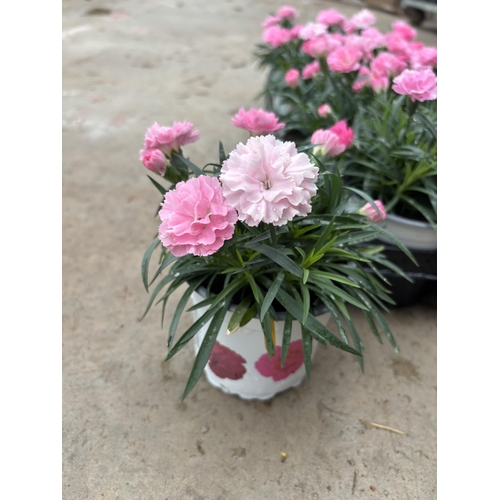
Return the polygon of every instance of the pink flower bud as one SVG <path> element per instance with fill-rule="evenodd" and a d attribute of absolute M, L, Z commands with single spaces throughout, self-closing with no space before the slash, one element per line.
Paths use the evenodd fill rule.
<path fill-rule="evenodd" d="M 323 117 L 324 118 L 333 112 L 329 104 L 325 103 L 319 107 L 317 111 L 318 111 L 319 116 Z"/>
<path fill-rule="evenodd" d="M 360 214 L 368 217 L 371 222 L 379 222 L 385 219 L 387 214 L 384 206 L 381 200 L 374 200 L 375 205 L 376 205 L 380 212 L 379 214 L 376 209 L 369 203 L 367 203 L 357 212 Z"/>
<path fill-rule="evenodd" d="M 294 88 L 298 86 L 299 85 L 300 77 L 300 73 L 298 69 L 293 68 L 293 69 L 288 70 L 286 74 L 285 75 L 285 82 L 288 87 Z"/>
<path fill-rule="evenodd" d="M 140 151 L 140 159 L 146 168 L 153 172 L 163 176 L 165 172 L 166 168 L 166 158 L 164 154 L 158 149 L 154 149 L 146 150 L 144 149 Z"/>
<path fill-rule="evenodd" d="M 293 20 L 297 18 L 298 14 L 297 10 L 293 7 L 289 6 L 283 6 L 278 10 L 277 17 L 281 20 Z"/>

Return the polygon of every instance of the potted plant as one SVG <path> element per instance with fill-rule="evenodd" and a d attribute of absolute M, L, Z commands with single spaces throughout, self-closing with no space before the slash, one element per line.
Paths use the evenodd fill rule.
<path fill-rule="evenodd" d="M 268 97 L 268 105 L 286 125 L 282 131 L 290 137 L 290 130 L 298 144 L 328 142 L 325 168 L 338 168 L 345 184 L 359 189 L 384 202 L 387 212 L 385 227 L 411 249 L 419 264 L 419 268 L 390 243 L 385 252 L 391 261 L 404 269 L 413 279 L 413 284 L 392 275 L 396 301 L 400 305 L 406 305 L 418 300 L 428 281 L 436 281 L 437 231 L 436 204 L 437 152 L 436 49 L 416 41 L 416 31 L 402 21 L 394 21 L 391 32 L 383 34 L 374 28 L 375 16 L 365 9 L 348 19 L 330 8 L 319 13 L 314 24 L 294 25 L 296 17 L 272 16 L 263 23 L 265 43 L 258 46 L 256 54 L 262 66 L 269 68 L 269 80 L 264 92 Z M 345 130 L 351 134 L 346 141 Z"/>
<path fill-rule="evenodd" d="M 204 370 L 210 383 L 225 391 L 246 398 L 266 399 L 310 376 L 312 358 L 318 342 L 331 345 L 357 357 L 363 369 L 364 346 L 349 313 L 350 306 L 361 309 L 373 333 L 380 342 L 384 335 L 397 352 L 397 345 L 382 312 L 392 303 L 389 284 L 377 266 L 393 267 L 382 254 L 383 245 L 369 244 L 383 233 L 410 255 L 400 243 L 374 221 L 383 217 L 383 206 L 366 195 L 367 203 L 360 209 L 348 210 L 349 196 L 337 173 L 327 171 L 319 159 L 297 149 L 294 143 L 281 141 L 271 134 L 251 136 L 245 144 L 239 143 L 228 156 L 219 142 L 219 161 L 200 168 L 184 156 L 182 147 L 198 139 L 199 133 L 187 122 L 175 122 L 170 128 L 155 124 L 148 129 L 140 156 L 143 163 L 157 178 L 148 176 L 163 198 L 158 213 L 160 220 L 158 235 L 146 251 L 142 263 L 142 279 L 150 296 L 144 316 L 154 304 L 162 305 L 162 322 L 169 299 L 174 291 L 184 288 L 169 325 L 167 361 L 193 340 L 197 355 L 183 395 L 187 396 Z M 180 317 L 190 302 L 195 321 L 179 336 L 176 332 Z M 150 273 L 152 256 L 158 252 L 158 266 Z M 325 326 L 329 319 L 333 326 Z"/>

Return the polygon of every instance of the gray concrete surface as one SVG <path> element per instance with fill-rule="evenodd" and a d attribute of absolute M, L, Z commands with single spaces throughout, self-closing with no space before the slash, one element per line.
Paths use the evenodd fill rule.
<path fill-rule="evenodd" d="M 402 350 L 396 355 L 388 344 L 380 346 L 355 312 L 367 347 L 366 374 L 362 375 L 354 358 L 332 348 L 320 348 L 314 363 L 312 380 L 266 403 L 243 401 L 212 388 L 203 377 L 185 402 L 179 402 L 194 355 L 189 347 L 165 365 L 166 333 L 160 327 L 160 310 L 155 308 L 143 322 L 137 322 L 148 300 L 140 279 L 141 255 L 156 233 L 157 223 L 153 215 L 159 199 L 137 157 L 146 128 L 155 121 L 166 125 L 175 120 L 191 120 L 201 132 L 201 140 L 188 148 L 190 157 L 201 164 L 216 159 L 219 138 L 228 150 L 247 135 L 229 123 L 237 108 L 251 105 L 266 76 L 257 71 L 252 55 L 253 45 L 260 40 L 260 22 L 282 3 L 275 0 L 259 1 L 63 0 L 63 461 L 62 482 L 64 499 L 169 499 L 431 499 L 436 497 L 436 301 L 432 296 L 422 304 L 392 311 L 388 319 Z M 334 7 L 348 15 L 360 9 L 362 4 L 326 2 L 304 3 L 290 1 L 307 21 L 322 8 Z M 406 431 L 406 436 L 362 424 L 362 419 Z M 393 16 L 377 12 L 379 28 L 388 29 Z M 421 31 L 420 39 L 435 45 L 436 31 Z M 181 328 L 191 320 L 185 316 Z M 288 453 L 284 463 L 280 452 Z"/>

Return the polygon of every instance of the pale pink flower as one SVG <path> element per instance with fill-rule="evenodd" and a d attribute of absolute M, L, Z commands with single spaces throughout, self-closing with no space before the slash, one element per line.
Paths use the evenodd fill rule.
<path fill-rule="evenodd" d="M 334 50 L 342 46 L 342 42 L 341 42 L 336 38 L 328 34 L 314 38 L 310 39 L 304 42 L 301 47 L 302 51 L 315 58 L 323 57 L 327 55 Z"/>
<path fill-rule="evenodd" d="M 296 26 L 292 27 L 289 31 L 290 39 L 293 40 L 298 38 L 301 30 L 302 30 L 303 26 L 304 25 L 298 24 Z"/>
<path fill-rule="evenodd" d="M 297 10 L 293 7 L 289 6 L 283 6 L 278 10 L 277 17 L 281 20 L 293 20 L 297 18 L 298 14 Z"/>
<path fill-rule="evenodd" d="M 313 61 L 305 66 L 302 71 L 302 78 L 305 80 L 313 78 L 313 77 L 319 73 L 321 69 L 318 61 Z"/>
<path fill-rule="evenodd" d="M 158 149 L 170 157 L 172 151 L 179 151 L 182 146 L 196 142 L 199 138 L 199 130 L 193 130 L 193 124 L 188 122 L 174 122 L 171 127 L 160 126 L 155 122 L 146 132 L 144 143 L 144 149 Z"/>
<path fill-rule="evenodd" d="M 415 50 L 410 53 L 410 64 L 412 69 L 422 69 L 426 67 L 431 68 L 437 66 L 437 51 L 436 47 L 425 47 L 419 50 Z"/>
<path fill-rule="evenodd" d="M 385 35 L 381 33 L 378 29 L 372 27 L 362 31 L 361 36 L 366 40 L 365 45 L 365 50 L 373 52 L 375 49 L 380 48 L 385 45 Z"/>
<path fill-rule="evenodd" d="M 343 24 L 341 23 L 346 19 L 343 15 L 334 9 L 328 9 L 319 12 L 316 18 L 317 23 L 323 24 L 327 26 Z"/>
<path fill-rule="evenodd" d="M 353 142 L 355 137 L 352 129 L 347 124 L 346 120 L 342 119 L 328 129 L 339 137 L 339 144 L 343 145 L 346 149 L 350 147 Z"/>
<path fill-rule="evenodd" d="M 269 44 L 274 48 L 278 47 L 284 44 L 290 42 L 291 38 L 290 30 L 283 28 L 279 26 L 270 26 L 263 31 L 262 37 L 265 42 Z"/>
<path fill-rule="evenodd" d="M 437 98 L 437 80 L 436 76 L 432 70 L 428 68 L 425 68 L 421 70 L 405 70 L 398 76 L 394 79 L 392 88 L 396 93 L 409 96 L 412 101 L 416 100 L 421 102 L 429 100 L 433 100 Z"/>
<path fill-rule="evenodd" d="M 306 40 L 313 38 L 323 35 L 327 33 L 327 28 L 324 24 L 318 23 L 314 23 L 310 22 L 303 26 L 299 33 L 299 38 Z"/>
<path fill-rule="evenodd" d="M 414 29 L 409 25 L 405 22 L 400 20 L 396 20 L 391 25 L 393 32 L 398 33 L 401 37 L 407 41 L 412 41 L 417 37 L 417 33 L 415 29 Z"/>
<path fill-rule="evenodd" d="M 392 32 L 385 35 L 385 42 L 387 49 L 395 55 L 402 56 L 407 59 L 409 58 L 410 48 L 408 43 L 401 35 L 397 33 Z"/>
<path fill-rule="evenodd" d="M 364 9 L 351 17 L 350 21 L 355 28 L 359 30 L 367 29 L 375 23 L 376 19 L 375 15 L 371 11 Z"/>
<path fill-rule="evenodd" d="M 386 218 L 386 212 L 384 204 L 379 200 L 374 200 L 375 204 L 379 210 L 380 214 L 377 211 L 370 203 L 366 203 L 359 211 L 360 214 L 368 217 L 371 222 L 380 222 Z"/>
<path fill-rule="evenodd" d="M 223 246 L 224 242 L 232 237 L 237 219 L 236 211 L 224 199 L 220 182 L 216 177 L 204 176 L 199 176 L 186 181 L 177 183 L 175 189 L 166 192 L 159 213 L 161 221 L 158 234 L 163 246 L 175 256 L 179 257 L 188 254 L 200 256 L 207 256 L 214 253 Z"/>
<path fill-rule="evenodd" d="M 352 34 L 356 31 L 356 28 L 352 21 L 348 19 L 346 19 L 342 22 L 342 26 L 341 24 L 343 30 L 347 35 Z"/>
<path fill-rule="evenodd" d="M 326 103 L 319 107 L 317 111 L 319 115 L 320 116 L 324 118 L 330 114 L 332 114 L 332 109 L 330 105 Z"/>
<path fill-rule="evenodd" d="M 356 47 L 351 45 L 347 45 L 335 50 L 327 56 L 327 62 L 330 69 L 337 72 L 346 73 L 358 70 L 360 66 L 360 61 L 363 56 L 363 52 Z"/>
<path fill-rule="evenodd" d="M 164 153 L 158 149 L 144 149 L 140 151 L 140 159 L 146 168 L 153 172 L 163 176 L 165 172 L 166 168 L 166 158 Z"/>
<path fill-rule="evenodd" d="M 333 157 L 337 156 L 346 150 L 346 146 L 340 142 L 339 136 L 335 133 L 328 129 L 319 129 L 313 133 L 310 140 L 310 143 L 317 146 L 313 149 L 313 154 Z"/>
<path fill-rule="evenodd" d="M 344 37 L 345 46 L 353 46 L 360 50 L 365 58 L 367 55 L 371 55 L 372 50 L 371 48 L 372 44 L 370 40 L 359 35 L 352 34 Z"/>
<path fill-rule="evenodd" d="M 280 20 L 277 16 L 269 16 L 262 22 L 261 27 L 264 29 L 274 26 L 279 24 Z"/>
<path fill-rule="evenodd" d="M 289 70 L 288 70 L 285 75 L 285 82 L 288 87 L 294 88 L 298 86 L 300 81 L 300 72 L 297 68 L 293 68 Z"/>
<path fill-rule="evenodd" d="M 267 112 L 261 109 L 250 108 L 247 112 L 244 108 L 240 108 L 238 112 L 231 120 L 231 122 L 234 126 L 248 130 L 253 135 L 257 135 L 270 134 L 279 131 L 285 127 L 285 123 L 279 123 L 278 117 L 272 112 Z"/>
<path fill-rule="evenodd" d="M 306 154 L 297 152 L 295 144 L 291 142 L 283 142 L 270 135 L 265 136 L 251 137 L 246 144 L 239 143 L 222 165 L 220 178 L 222 183 L 223 193 L 229 205 L 236 209 L 239 220 L 246 222 L 250 226 L 257 226 L 261 221 L 277 226 L 284 225 L 296 215 L 305 216 L 312 210 L 310 202 L 317 190 L 316 182 L 319 169 L 312 164 Z"/>
<path fill-rule="evenodd" d="M 407 68 L 406 63 L 396 56 L 388 52 L 380 52 L 371 62 L 370 68 L 380 76 L 394 76 L 400 74 L 403 70 Z"/>

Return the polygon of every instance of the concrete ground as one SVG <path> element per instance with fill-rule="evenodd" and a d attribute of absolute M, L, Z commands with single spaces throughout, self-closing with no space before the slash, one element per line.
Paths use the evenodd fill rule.
<path fill-rule="evenodd" d="M 419 305 L 393 310 L 387 317 L 402 350 L 398 355 L 387 344 L 380 346 L 354 311 L 367 348 L 366 373 L 362 375 L 354 358 L 335 349 L 321 346 L 315 359 L 312 379 L 266 403 L 243 401 L 212 388 L 203 377 L 185 402 L 179 402 L 194 355 L 189 347 L 165 364 L 166 332 L 160 328 L 160 309 L 153 309 L 143 322 L 138 322 L 148 298 L 141 281 L 140 266 L 143 253 L 154 237 L 158 226 L 154 214 L 159 198 L 138 158 L 145 130 L 155 121 L 167 125 L 176 120 L 190 120 L 201 132 L 201 139 L 187 150 L 192 160 L 203 164 L 216 159 L 219 138 L 229 150 L 247 134 L 229 123 L 237 108 L 260 104 L 253 99 L 263 86 L 265 75 L 257 70 L 252 54 L 254 44 L 260 41 L 260 22 L 281 4 L 278 0 L 135 0 L 63 0 L 63 481 L 64 499 L 176 500 L 181 499 L 436 499 L 436 300 L 432 295 Z M 348 15 L 362 9 L 362 4 L 327 2 L 293 2 L 307 22 L 321 9 L 333 7 Z M 435 46 L 436 32 L 427 25 L 418 38 Z M 377 11 L 378 26 L 386 31 L 395 17 Z M 367 425 L 364 420 L 403 430 L 405 435 Z M 191 320 L 186 314 L 180 328 Z M 281 462 L 281 452 L 287 452 L 286 461 Z"/>

